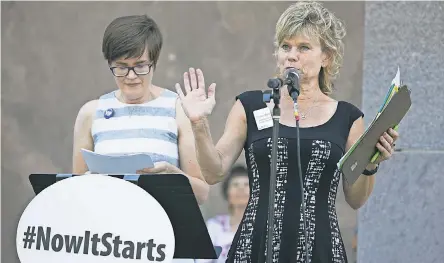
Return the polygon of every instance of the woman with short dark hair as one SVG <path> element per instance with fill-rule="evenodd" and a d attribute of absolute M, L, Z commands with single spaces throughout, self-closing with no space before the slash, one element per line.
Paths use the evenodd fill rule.
<path fill-rule="evenodd" d="M 88 102 L 81 107 L 76 120 L 74 130 L 73 155 L 73 174 L 85 174 L 88 170 L 81 153 L 82 148 L 102 154 L 114 154 L 145 153 L 149 154 L 155 164 L 154 168 L 144 169 L 138 173 L 175 173 L 184 174 L 189 180 L 197 200 L 200 205 L 207 199 L 209 188 L 203 177 L 196 159 L 194 139 L 190 123 L 181 106 L 176 93 L 152 84 L 152 80 L 162 47 L 162 35 L 158 26 L 154 20 L 145 15 L 135 15 L 116 18 L 108 26 L 104 32 L 102 50 L 113 77 L 117 85 L 117 89 Z"/>

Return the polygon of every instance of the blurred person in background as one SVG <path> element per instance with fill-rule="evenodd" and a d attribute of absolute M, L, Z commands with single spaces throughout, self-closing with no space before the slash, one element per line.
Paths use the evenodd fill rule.
<path fill-rule="evenodd" d="M 211 135 L 208 119 L 215 105 L 216 84 L 211 84 L 206 91 L 204 75 L 200 69 L 191 68 L 184 75 L 183 91 L 180 84 L 175 84 L 185 112 L 191 121 L 196 143 L 199 164 L 207 182 L 213 184 L 223 181 L 225 175 L 244 149 L 250 184 L 250 197 L 242 220 L 234 237 L 226 262 L 265 262 L 268 238 L 272 240 L 272 263 L 306 262 L 317 263 L 347 263 L 347 257 L 339 227 L 335 203 L 341 173 L 337 166 L 338 161 L 364 132 L 364 114 L 355 106 L 347 102 L 334 100 L 331 96 L 333 80 L 339 73 L 343 56 L 343 39 L 346 33 L 343 22 L 319 3 L 312 1 L 300 1 L 285 10 L 277 21 L 275 36 L 275 55 L 278 74 L 281 79 L 288 68 L 294 68 L 300 72 L 300 93 L 297 99 L 299 116 L 301 161 L 302 175 L 298 172 L 296 119 L 293 100 L 284 84 L 280 90 L 280 129 L 277 151 L 277 166 L 275 196 L 275 218 L 272 237 L 268 236 L 268 216 L 269 206 L 271 150 L 272 146 L 272 115 L 273 101 L 264 103 L 262 90 L 250 90 L 238 95 L 228 117 L 223 135 L 215 146 Z M 358 209 L 365 203 L 372 191 L 376 174 L 380 163 L 389 159 L 394 151 L 394 143 L 400 135 L 391 128 L 380 137 L 375 147 L 382 153 L 374 163 L 369 163 L 353 185 L 342 183 L 346 201 L 353 209 Z M 301 205 L 304 199 L 308 239 L 305 239 Z M 303 184 L 299 181 L 301 175 Z"/>
<path fill-rule="evenodd" d="M 228 205 L 228 214 L 218 215 L 212 218 L 207 221 L 207 227 L 214 246 L 220 246 L 222 249 L 221 253 L 218 259 L 208 260 L 196 260 L 197 263 L 224 263 L 226 260 L 228 252 L 235 234 L 237 230 L 242 218 L 249 199 L 249 185 L 248 172 L 244 165 L 235 165 L 231 170 L 222 185 L 222 194 Z"/>
<path fill-rule="evenodd" d="M 84 174 L 89 172 L 81 153 L 82 148 L 102 154 L 116 154 L 145 153 L 149 154 L 155 164 L 154 168 L 146 169 L 137 172 L 146 174 L 159 173 L 175 173 L 184 174 L 189 180 L 197 200 L 200 205 L 207 199 L 209 188 L 203 177 L 196 159 L 194 139 L 189 119 L 185 115 L 176 93 L 155 85 L 152 81 L 163 43 L 162 35 L 156 22 L 146 15 L 135 15 L 116 18 L 107 27 L 103 35 L 102 52 L 118 88 L 86 103 L 80 109 L 74 125 L 73 152 L 73 174 Z"/>

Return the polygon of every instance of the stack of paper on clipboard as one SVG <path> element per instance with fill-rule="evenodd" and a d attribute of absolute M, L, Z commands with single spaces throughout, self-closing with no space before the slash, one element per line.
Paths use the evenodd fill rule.
<path fill-rule="evenodd" d="M 150 155 L 144 153 L 124 154 L 118 154 L 108 155 L 96 153 L 82 148 L 81 151 L 86 164 L 88 168 L 91 173 L 108 174 L 136 174 L 137 170 L 154 167 L 154 164 L 150 156 Z"/>
<path fill-rule="evenodd" d="M 410 91 L 406 86 L 401 83 L 399 66 L 395 77 L 392 81 L 391 85 L 377 114 L 369 126 L 362 135 L 340 160 L 337 165 L 348 183 L 353 184 L 362 173 L 366 166 L 370 163 L 376 161 L 376 160 L 380 153 L 377 149 L 376 145 L 381 135 L 390 128 L 397 130 L 399 124 L 410 108 L 411 104 Z"/>

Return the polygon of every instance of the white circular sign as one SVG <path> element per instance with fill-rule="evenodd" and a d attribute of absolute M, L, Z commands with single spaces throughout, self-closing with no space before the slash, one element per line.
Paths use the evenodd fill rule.
<path fill-rule="evenodd" d="M 55 183 L 38 194 L 29 204 L 22 215 L 18 225 L 16 240 L 17 251 L 21 263 L 33 263 L 37 262 L 54 263 L 90 263 L 105 262 L 120 263 L 143 262 L 171 262 L 174 254 L 175 246 L 174 232 L 168 216 L 160 204 L 149 194 L 137 185 L 124 180 L 104 175 L 85 175 L 68 178 Z"/>

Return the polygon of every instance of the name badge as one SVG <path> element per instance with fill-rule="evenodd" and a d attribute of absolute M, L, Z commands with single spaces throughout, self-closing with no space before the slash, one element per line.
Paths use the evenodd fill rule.
<path fill-rule="evenodd" d="M 258 130 L 262 130 L 268 128 L 273 127 L 273 122 L 271 113 L 269 109 L 270 108 L 262 108 L 264 109 L 260 109 L 253 112 L 254 116 L 258 129 Z"/>

